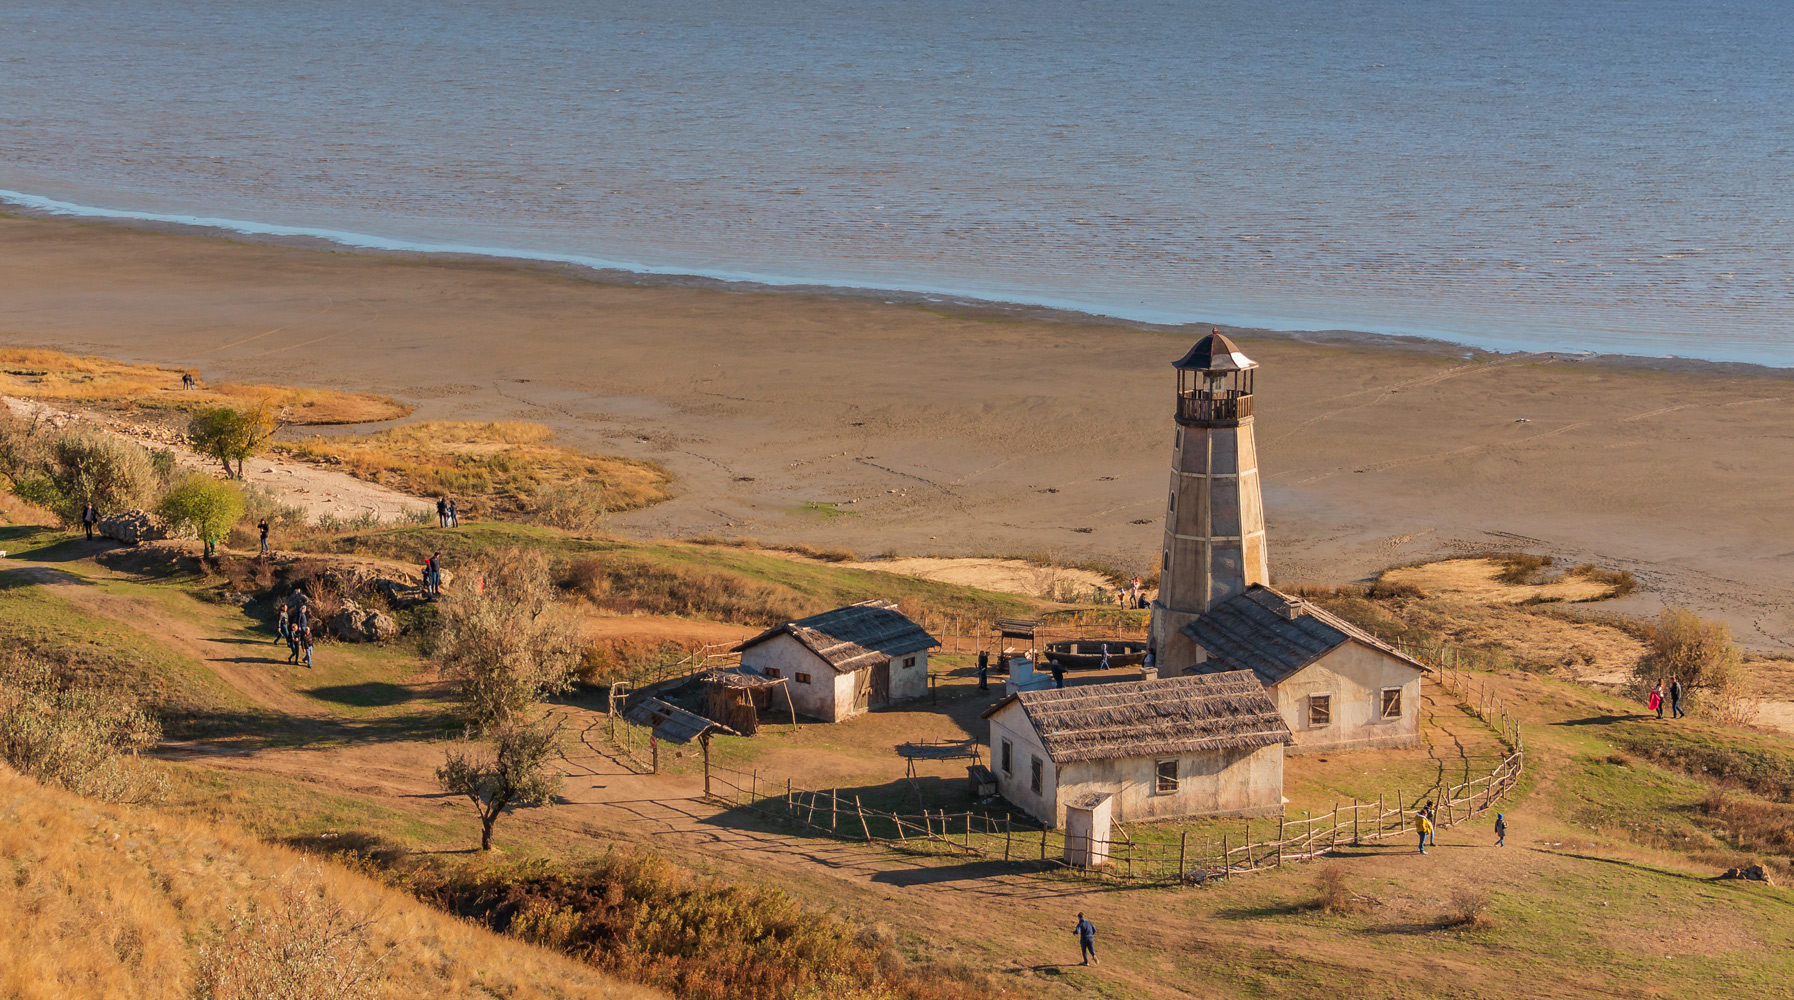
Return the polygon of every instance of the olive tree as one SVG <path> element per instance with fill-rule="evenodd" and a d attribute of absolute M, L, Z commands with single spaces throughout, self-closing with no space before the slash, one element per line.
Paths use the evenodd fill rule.
<path fill-rule="evenodd" d="M 244 514 L 246 504 L 241 490 L 233 484 L 217 480 L 205 475 L 194 474 L 172 488 L 157 506 L 157 513 L 172 532 L 191 531 L 204 542 L 206 556 L 214 554 L 217 541 L 222 539 Z"/>
<path fill-rule="evenodd" d="M 579 657 L 579 638 L 571 618 L 555 607 L 557 592 L 541 552 L 512 548 L 498 551 L 492 560 L 463 575 L 481 582 L 461 588 L 444 603 L 431 640 L 444 676 L 455 682 L 465 722 L 476 732 L 520 722 L 539 699 L 569 689 Z"/>
<path fill-rule="evenodd" d="M 280 429 L 281 420 L 272 400 L 265 398 L 253 406 L 242 410 L 226 406 L 206 408 L 194 412 L 189 422 L 188 441 L 196 451 L 221 462 L 227 475 L 239 479 L 243 478 L 243 462 L 261 452 L 269 439 Z"/>
<path fill-rule="evenodd" d="M 491 727 L 481 740 L 468 739 L 446 754 L 445 763 L 435 773 L 440 786 L 448 793 L 469 798 L 482 824 L 481 851 L 491 849 L 493 827 L 497 819 L 510 808 L 550 804 L 562 787 L 562 777 L 550 768 L 550 761 L 560 754 L 559 725 L 545 719 L 532 722 L 511 721 Z"/>

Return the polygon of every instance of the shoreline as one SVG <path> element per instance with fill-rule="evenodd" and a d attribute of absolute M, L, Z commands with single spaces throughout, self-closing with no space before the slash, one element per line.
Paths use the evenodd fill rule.
<path fill-rule="evenodd" d="M 1388 347 L 1408 351 L 1468 352 L 1492 357 L 1543 356 L 1558 360 L 1687 372 L 1794 374 L 1794 360 L 1783 366 L 1762 361 L 1606 352 L 1570 347 L 1543 349 L 1490 339 L 1390 326 L 1383 329 L 1310 328 L 1261 317 L 1177 319 L 1147 311 L 1132 315 L 1089 304 L 1040 298 L 988 296 L 962 290 L 849 282 L 820 282 L 794 277 L 633 263 L 591 255 L 457 244 L 434 244 L 331 229 L 261 223 L 253 221 L 88 206 L 0 188 L 0 217 L 80 222 L 305 250 L 538 268 L 606 284 L 651 288 L 686 288 L 819 297 L 943 309 L 1036 321 L 1120 327 L 1200 335 L 1212 327 L 1231 334 L 1284 337 L 1306 342 Z"/>

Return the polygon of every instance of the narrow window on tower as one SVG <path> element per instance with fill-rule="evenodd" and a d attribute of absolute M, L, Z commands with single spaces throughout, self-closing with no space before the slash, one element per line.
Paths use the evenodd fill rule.
<path fill-rule="evenodd" d="M 1167 548 L 1162 555 L 1162 562 L 1161 566 L 1162 570 L 1168 570 L 1169 564 L 1169 552 Z"/>
<path fill-rule="evenodd" d="M 1169 510 L 1173 513 L 1175 513 L 1176 505 L 1176 499 L 1177 495 L 1175 491 L 1170 493 L 1169 502 Z"/>

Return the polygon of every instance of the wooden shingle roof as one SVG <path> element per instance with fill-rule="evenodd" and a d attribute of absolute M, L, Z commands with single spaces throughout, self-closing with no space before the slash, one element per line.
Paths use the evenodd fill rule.
<path fill-rule="evenodd" d="M 1058 763 L 1171 755 L 1226 749 L 1250 749 L 1291 742 L 1291 732 L 1264 688 L 1253 675 L 1244 671 L 1018 692 L 982 713 L 985 719 L 1018 702 L 1053 760 Z"/>
<path fill-rule="evenodd" d="M 893 601 L 870 601 L 833 610 L 776 626 L 741 643 L 734 651 L 742 651 L 782 635 L 790 635 L 841 674 L 850 673 L 888 659 L 940 645 L 939 641 L 898 611 Z"/>
<path fill-rule="evenodd" d="M 1426 665 L 1312 603 L 1263 585 L 1253 585 L 1244 592 L 1222 602 L 1181 630 L 1208 654 L 1209 661 L 1187 669 L 1204 673 L 1249 670 L 1266 685 L 1274 685 L 1347 642 L 1356 642 L 1381 652 L 1421 672 L 1431 672 Z"/>
<path fill-rule="evenodd" d="M 710 732 L 718 732 L 728 735 L 739 735 L 727 726 L 655 698 L 647 698 L 624 712 L 625 718 L 632 723 L 651 728 L 659 739 L 676 744 L 685 744 Z"/>

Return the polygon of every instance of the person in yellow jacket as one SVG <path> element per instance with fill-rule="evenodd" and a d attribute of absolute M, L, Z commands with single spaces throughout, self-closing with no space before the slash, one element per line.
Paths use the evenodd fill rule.
<path fill-rule="evenodd" d="M 1426 851 L 1426 846 L 1429 835 L 1433 832 L 1433 824 L 1426 812 L 1422 810 L 1416 814 L 1416 826 L 1419 836 L 1419 852 L 1424 855 Z"/>

